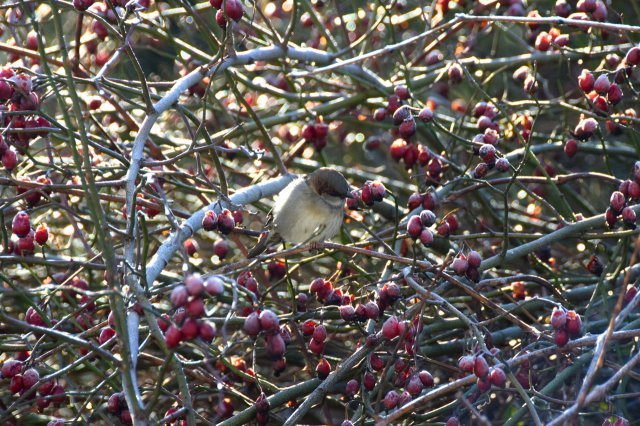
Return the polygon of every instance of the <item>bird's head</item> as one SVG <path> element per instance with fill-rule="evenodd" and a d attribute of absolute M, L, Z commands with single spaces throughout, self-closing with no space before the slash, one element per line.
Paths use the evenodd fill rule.
<path fill-rule="evenodd" d="M 346 198 L 352 198 L 350 190 L 350 186 L 342 174 L 336 170 L 332 168 L 323 167 L 318 169 L 306 176 L 306 180 L 311 189 L 320 196 L 327 199 L 338 199 L 342 201 Z"/>

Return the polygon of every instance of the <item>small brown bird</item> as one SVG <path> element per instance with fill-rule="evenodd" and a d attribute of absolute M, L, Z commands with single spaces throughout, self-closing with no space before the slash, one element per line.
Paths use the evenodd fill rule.
<path fill-rule="evenodd" d="M 319 168 L 310 174 L 294 180 L 285 187 L 279 195 L 265 225 L 265 229 L 255 247 L 249 252 L 248 257 L 255 257 L 264 251 L 269 246 L 283 241 L 292 244 L 323 241 L 331 238 L 338 233 L 343 219 L 343 207 L 345 198 L 352 198 L 349 184 L 341 173 L 332 168 Z"/>

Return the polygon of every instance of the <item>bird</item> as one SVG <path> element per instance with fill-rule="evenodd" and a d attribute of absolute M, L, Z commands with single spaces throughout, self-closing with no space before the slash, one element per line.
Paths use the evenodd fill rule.
<path fill-rule="evenodd" d="M 248 259 L 260 254 L 270 246 L 282 242 L 297 244 L 324 241 L 333 237 L 339 232 L 343 219 L 343 207 L 346 198 L 353 198 L 349 184 L 343 175 L 334 168 L 322 167 L 303 177 L 298 177 L 288 184 L 280 193 L 272 210 L 269 214 L 263 231 L 255 247 L 248 252 Z"/>

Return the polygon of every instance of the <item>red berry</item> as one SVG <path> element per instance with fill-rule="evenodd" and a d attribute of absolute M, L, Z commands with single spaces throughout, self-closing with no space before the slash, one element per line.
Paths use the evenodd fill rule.
<path fill-rule="evenodd" d="M 631 229 L 635 229 L 636 227 L 636 222 L 637 220 L 635 211 L 629 207 L 625 207 L 622 211 L 622 217 L 626 228 Z"/>
<path fill-rule="evenodd" d="M 31 229 L 30 219 L 29 215 L 25 212 L 18 212 L 14 217 L 12 221 L 12 232 L 19 237 L 26 237 L 30 233 Z"/>
<path fill-rule="evenodd" d="M 120 410 L 121 394 L 119 393 L 113 393 L 109 398 L 107 404 L 107 409 L 110 413 L 114 414 L 118 414 Z"/>
<path fill-rule="evenodd" d="M 423 370 L 418 373 L 418 377 L 419 379 L 425 387 L 432 387 L 434 384 L 434 380 L 432 374 L 425 370 Z"/>
<path fill-rule="evenodd" d="M 22 375 L 18 374 L 11 378 L 9 389 L 12 394 L 16 394 L 22 391 L 23 389 L 23 379 Z"/>
<path fill-rule="evenodd" d="M 177 347 L 182 339 L 182 334 L 180 329 L 173 325 L 170 325 L 165 334 L 165 342 L 169 348 L 173 348 Z"/>
<path fill-rule="evenodd" d="M 253 312 L 246 317 L 243 328 L 246 333 L 250 336 L 254 337 L 258 335 L 261 329 L 260 321 L 257 312 Z"/>
<path fill-rule="evenodd" d="M 199 296 L 203 292 L 204 288 L 204 282 L 200 275 L 196 273 L 191 275 L 186 278 L 184 282 L 184 286 L 186 289 L 188 294 L 192 296 Z"/>
<path fill-rule="evenodd" d="M 183 244 L 184 248 L 188 256 L 192 256 L 198 251 L 198 247 L 195 241 L 191 238 L 188 238 Z"/>
<path fill-rule="evenodd" d="M 34 236 L 35 240 L 38 244 L 42 246 L 46 244 L 49 237 L 49 232 L 48 227 L 44 224 L 40 224 L 36 230 Z"/>
<path fill-rule="evenodd" d="M 312 338 L 310 341 L 309 346 L 309 350 L 314 353 L 319 355 L 320 354 L 324 351 L 325 344 L 316 340 Z"/>
<path fill-rule="evenodd" d="M 620 86 L 615 83 L 612 83 L 607 93 L 607 100 L 613 105 L 615 105 L 619 103 L 622 99 L 623 93 L 620 87 Z"/>
<path fill-rule="evenodd" d="M 565 310 L 562 308 L 554 308 L 554 309 L 551 315 L 551 326 L 555 329 L 557 330 L 562 328 L 565 326 L 567 318 Z"/>
<path fill-rule="evenodd" d="M 400 335 L 400 326 L 397 317 L 391 316 L 383 323 L 382 330 L 382 335 L 387 339 L 391 340 Z"/>
<path fill-rule="evenodd" d="M 186 304 L 186 312 L 189 317 L 199 317 L 203 315 L 205 311 L 204 303 L 202 299 L 198 298 L 194 298 Z"/>
<path fill-rule="evenodd" d="M 273 311 L 269 310 L 263 310 L 259 316 L 260 325 L 261 329 L 266 331 L 275 330 L 279 325 L 279 319 L 277 315 Z"/>
<path fill-rule="evenodd" d="M 181 285 L 174 288 L 170 296 L 170 301 L 174 307 L 179 307 L 185 305 L 187 301 L 188 297 L 188 291 L 184 285 Z"/>
<path fill-rule="evenodd" d="M 212 231 L 216 229 L 218 220 L 217 216 L 215 212 L 211 210 L 205 211 L 205 215 L 202 221 L 202 226 L 204 230 L 208 231 Z"/>
<path fill-rule="evenodd" d="M 345 321 L 354 321 L 356 318 L 356 312 L 353 306 L 349 305 L 344 305 L 339 307 L 339 311 L 341 318 Z"/>
<path fill-rule="evenodd" d="M 27 370 L 22 374 L 23 382 L 23 389 L 27 390 L 31 388 L 40 380 L 40 376 L 37 370 L 33 369 L 35 368 L 31 368 Z"/>
<path fill-rule="evenodd" d="M 587 118 L 580 121 L 577 126 L 574 132 L 577 138 L 583 140 L 587 139 L 594 134 L 598 127 L 597 121 L 592 118 Z"/>
<path fill-rule="evenodd" d="M 375 354 L 371 354 L 369 361 L 371 368 L 376 371 L 381 371 L 384 367 L 385 365 L 383 360 L 379 356 Z"/>
<path fill-rule="evenodd" d="M 352 379 L 347 382 L 346 386 L 345 393 L 348 397 L 352 397 L 356 395 L 357 394 L 359 390 L 359 385 L 360 387 L 358 380 L 354 379 Z"/>
<path fill-rule="evenodd" d="M 392 95 L 388 97 L 387 111 L 391 114 L 394 114 L 397 109 L 401 106 L 401 102 L 398 96 L 394 95 Z"/>
<path fill-rule="evenodd" d="M 380 108 L 376 109 L 373 115 L 374 120 L 377 121 L 382 121 L 386 118 L 387 110 L 388 109 L 383 108 Z"/>
<path fill-rule="evenodd" d="M 450 417 L 447 421 L 445 425 L 446 426 L 460 426 L 460 423 L 457 417 Z"/>
<path fill-rule="evenodd" d="M 494 386 L 502 388 L 505 387 L 506 381 L 506 375 L 504 371 L 500 368 L 497 367 L 492 369 L 489 375 L 489 379 L 490 381 Z"/>
<path fill-rule="evenodd" d="M 373 390 L 375 386 L 376 382 L 376 377 L 370 372 L 366 372 L 363 379 L 363 384 L 366 390 L 369 391 Z"/>
<path fill-rule="evenodd" d="M 495 166 L 497 171 L 502 172 L 506 172 L 510 169 L 510 165 L 509 161 L 506 158 L 502 157 L 504 158 L 499 158 L 496 162 Z"/>
<path fill-rule="evenodd" d="M 182 340 L 191 340 L 197 337 L 199 333 L 199 325 L 198 321 L 192 318 L 189 318 L 185 320 L 180 329 L 182 337 Z"/>
<path fill-rule="evenodd" d="M 225 0 L 224 7 L 225 12 L 228 17 L 237 22 L 242 18 L 244 11 L 243 6 L 240 0 Z"/>
<path fill-rule="evenodd" d="M 166 331 L 171 324 L 170 318 L 168 314 L 165 313 L 160 316 L 156 321 L 157 321 L 158 326 L 162 332 L 166 332 Z M 113 325 L 112 328 L 115 327 L 115 320 Z M 111 313 L 110 316 L 111 318 Z"/>
<path fill-rule="evenodd" d="M 606 95 L 611 87 L 611 83 L 609 79 L 606 74 L 601 74 L 595 81 L 594 83 L 593 90 L 602 95 Z"/>
<path fill-rule="evenodd" d="M 491 382 L 488 376 L 484 378 L 478 378 L 477 381 L 477 386 L 479 391 L 483 393 L 488 391 L 491 387 Z"/>
<path fill-rule="evenodd" d="M 583 69 L 578 79 L 578 83 L 580 88 L 584 93 L 588 93 L 592 91 L 594 87 L 595 79 L 593 75 L 589 70 Z"/>
<path fill-rule="evenodd" d="M 217 276 L 210 276 L 204 283 L 204 288 L 207 293 L 212 296 L 218 296 L 224 294 L 224 282 Z"/>
<path fill-rule="evenodd" d="M 316 373 L 321 380 L 323 380 L 328 377 L 331 371 L 331 367 L 329 363 L 325 358 L 321 358 L 318 363 L 316 367 Z"/>
<path fill-rule="evenodd" d="M 98 339 L 98 344 L 102 345 L 115 336 L 116 333 L 114 329 L 109 327 L 106 327 L 102 329 Z"/>
<path fill-rule="evenodd" d="M 634 286 L 630 286 L 627 290 L 624 297 L 624 303 L 627 304 L 631 302 L 635 297 L 638 292 L 638 289 Z"/>
<path fill-rule="evenodd" d="M 214 326 L 212 324 L 207 321 L 204 321 L 200 323 L 198 333 L 199 337 L 206 342 L 210 343 L 212 341 L 216 334 L 216 330 Z"/>
<path fill-rule="evenodd" d="M 368 301 L 364 306 L 365 314 L 368 319 L 375 320 L 380 316 L 380 309 L 376 303 L 372 301 Z"/>
<path fill-rule="evenodd" d="M 597 276 L 603 275 L 602 274 L 604 270 L 604 267 L 602 263 L 598 257 L 594 255 L 590 259 L 587 265 L 587 270 L 593 274 Z"/>
<path fill-rule="evenodd" d="M 625 57 L 625 61 L 627 65 L 634 66 L 640 64 L 640 48 L 638 47 L 632 47 L 627 53 Z"/>
<path fill-rule="evenodd" d="M 475 375 L 479 378 L 484 378 L 488 375 L 489 371 L 489 366 L 486 360 L 482 355 L 475 357 L 473 371 Z"/>
<path fill-rule="evenodd" d="M 309 319 L 305 321 L 302 325 L 302 331 L 303 335 L 308 336 L 312 335 L 314 331 L 317 324 L 314 320 Z"/>
<path fill-rule="evenodd" d="M 327 337 L 327 333 L 326 329 L 324 325 L 320 324 L 314 330 L 312 336 L 313 339 L 320 343 L 324 343 Z"/>
<path fill-rule="evenodd" d="M 459 275 L 464 275 L 466 272 L 469 266 L 468 262 L 464 256 L 460 256 L 455 258 L 451 264 L 451 267 L 456 274 Z"/>
<path fill-rule="evenodd" d="M 399 126 L 398 130 L 401 137 L 405 139 L 409 139 L 415 134 L 416 130 L 416 125 L 415 121 L 412 116 L 404 120 Z"/>
<path fill-rule="evenodd" d="M 218 231 L 223 234 L 228 234 L 232 232 L 235 227 L 235 220 L 232 213 L 227 209 L 223 209 L 218 216 Z M 237 1 L 239 0 L 234 0 Z"/>
<path fill-rule="evenodd" d="M 286 344 L 280 332 L 275 334 L 268 334 L 266 341 L 266 349 L 268 354 L 272 360 L 276 360 L 283 357 L 285 353 L 286 349 Z"/>
<path fill-rule="evenodd" d="M 397 406 L 399 401 L 399 396 L 397 392 L 393 390 L 391 390 L 385 395 L 384 399 L 384 403 L 385 407 L 387 410 L 391 410 Z"/>
<path fill-rule="evenodd" d="M 402 100 L 406 100 L 410 98 L 410 93 L 408 88 L 404 85 L 399 85 L 394 88 L 394 92 L 397 97 Z"/>
<path fill-rule="evenodd" d="M 565 346 L 568 342 L 569 338 L 567 331 L 564 329 L 558 329 L 556 331 L 554 339 L 556 344 L 560 347 L 561 347 Z"/>
<path fill-rule="evenodd" d="M 419 215 L 412 215 L 407 223 L 407 232 L 410 237 L 417 239 L 420 235 L 422 231 L 423 227 L 421 219 Z"/>
<path fill-rule="evenodd" d="M 567 312 L 566 326 L 565 327 L 567 332 L 571 335 L 579 335 L 581 332 L 581 318 L 575 311 L 571 310 Z"/>
<path fill-rule="evenodd" d="M 5 152 L 2 156 L 2 163 L 6 170 L 10 171 L 14 169 L 17 165 L 17 155 L 13 147 L 12 147 L 5 151 Z"/>
<path fill-rule="evenodd" d="M 578 148 L 578 144 L 576 140 L 574 139 L 568 139 L 565 144 L 564 149 L 565 154 L 570 158 L 572 158 L 577 152 Z"/>
<path fill-rule="evenodd" d="M 417 375 L 415 375 L 410 378 L 408 383 L 406 386 L 406 391 L 407 391 L 412 395 L 417 395 L 421 393 L 424 387 L 424 385 L 421 380 Z"/>
<path fill-rule="evenodd" d="M 426 107 L 419 111 L 418 118 L 422 121 L 426 123 L 426 122 L 430 122 L 433 118 L 434 114 L 432 110 L 430 108 Z"/>

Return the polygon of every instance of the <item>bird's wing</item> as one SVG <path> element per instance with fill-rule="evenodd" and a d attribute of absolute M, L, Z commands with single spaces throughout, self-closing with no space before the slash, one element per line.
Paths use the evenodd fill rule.
<path fill-rule="evenodd" d="M 275 228 L 275 226 L 273 223 L 273 215 L 271 210 L 267 216 L 267 220 L 264 228 L 256 244 L 248 253 L 248 258 L 252 258 L 257 256 L 266 250 L 270 245 L 275 244 L 282 241 L 282 239 Z"/>

